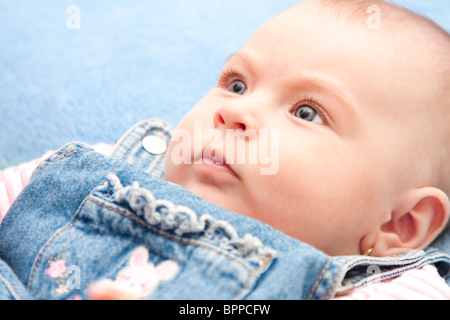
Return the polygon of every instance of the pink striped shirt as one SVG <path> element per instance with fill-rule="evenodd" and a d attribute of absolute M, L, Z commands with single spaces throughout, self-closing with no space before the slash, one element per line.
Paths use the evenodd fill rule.
<path fill-rule="evenodd" d="M 28 183 L 31 176 L 33 172 L 40 162 L 44 160 L 51 153 L 47 153 L 47 154 L 40 158 L 14 167 L 8 168 L 4 170 L 0 170 L 0 224 L 7 212 L 10 207 L 20 193 L 25 187 Z"/>
<path fill-rule="evenodd" d="M 427 266 L 421 269 L 412 270 L 405 273 L 397 278 L 370 285 L 341 297 L 335 298 L 335 300 L 450 300 L 450 288 L 440 276 L 434 266 Z M 41 158 L 10 168 L 4 170 L 0 170 L 0 224 L 13 202 L 28 183 L 31 176 L 34 170 L 42 160 L 48 157 L 50 152 Z M 102 144 L 95 147 L 96 150 L 104 154 L 110 154 L 112 150 L 112 146 Z"/>
<path fill-rule="evenodd" d="M 434 266 L 428 265 L 421 269 L 411 270 L 406 272 L 401 276 L 393 279 L 370 285 L 364 288 L 355 291 L 347 295 L 334 299 L 337 300 L 450 300 L 450 288 L 440 276 Z"/>

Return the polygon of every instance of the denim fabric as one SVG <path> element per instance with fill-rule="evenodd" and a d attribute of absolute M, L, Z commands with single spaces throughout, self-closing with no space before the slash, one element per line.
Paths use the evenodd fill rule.
<path fill-rule="evenodd" d="M 32 299 L 28 292 L 22 283 L 18 279 L 12 271 L 4 262 L 0 260 L 0 300 L 28 300 Z"/>
<path fill-rule="evenodd" d="M 160 137 L 168 145 L 174 128 L 171 126 L 157 119 L 151 119 L 137 124 L 132 128 L 119 140 L 113 153 L 113 156 L 122 160 L 146 172 L 154 177 L 163 178 L 164 174 L 164 166 L 165 154 L 155 155 L 150 154 L 142 147 L 142 142 L 145 137 L 152 136 Z"/>
<path fill-rule="evenodd" d="M 328 299 L 371 283 L 395 277 L 407 270 L 434 263 L 443 277 L 449 274 L 450 258 L 438 250 L 416 251 L 397 257 L 377 258 L 357 256 L 331 257 L 260 222 L 214 206 L 178 186 L 163 180 L 163 157 L 150 154 L 139 145 L 144 136 L 153 134 L 170 137 L 170 127 L 156 119 L 139 124 L 130 130 L 118 144 L 114 157 L 105 157 L 84 144 L 75 143 L 65 146 L 41 164 L 34 174 L 29 184 L 13 205 L 0 226 L 0 257 L 10 268 L 1 263 L 0 275 L 6 285 L 0 286 L 0 298 L 19 298 L 11 288 L 23 294 L 25 288 L 33 299 L 86 299 L 86 288 L 91 282 L 106 279 L 125 282 L 131 288 L 130 279 L 138 276 L 144 298 L 152 299 Z"/>

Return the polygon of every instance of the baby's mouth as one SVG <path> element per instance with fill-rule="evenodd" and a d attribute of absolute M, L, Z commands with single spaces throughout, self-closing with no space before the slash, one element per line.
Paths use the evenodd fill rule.
<path fill-rule="evenodd" d="M 231 166 L 226 162 L 226 157 L 219 151 L 210 147 L 207 147 L 203 149 L 201 157 L 201 161 L 200 165 L 204 166 L 220 174 L 221 173 L 227 174 L 238 178 L 238 176 Z"/>

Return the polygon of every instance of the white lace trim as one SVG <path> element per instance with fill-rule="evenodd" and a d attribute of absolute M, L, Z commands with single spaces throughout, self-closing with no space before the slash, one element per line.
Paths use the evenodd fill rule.
<path fill-rule="evenodd" d="M 114 174 L 110 173 L 103 187 L 108 188 L 108 186 L 113 188 L 112 198 L 118 203 L 126 203 L 130 208 L 137 215 L 142 218 L 150 225 L 157 228 L 162 231 L 173 233 L 178 236 L 182 236 L 198 234 L 208 239 L 218 240 L 221 247 L 237 251 L 237 253 L 259 264 L 263 262 L 268 256 L 276 256 L 275 250 L 264 246 L 260 239 L 250 234 L 240 237 L 234 227 L 227 221 L 214 219 L 210 214 L 204 214 L 199 217 L 193 210 L 185 206 L 175 205 L 171 201 L 159 199 L 155 199 L 153 193 L 147 189 L 141 188 L 138 182 L 134 182 L 131 186 L 124 187 L 118 177 Z"/>

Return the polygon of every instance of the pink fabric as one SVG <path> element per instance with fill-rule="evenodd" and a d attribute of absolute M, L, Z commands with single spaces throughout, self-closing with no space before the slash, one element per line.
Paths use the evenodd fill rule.
<path fill-rule="evenodd" d="M 429 265 L 421 269 L 411 270 L 405 273 L 399 277 L 394 279 L 377 283 L 355 291 L 345 296 L 336 298 L 335 300 L 450 300 L 450 288 L 440 276 L 434 266 Z"/>
<path fill-rule="evenodd" d="M 6 214 L 6 213 L 12 204 L 20 193 L 25 187 L 28 183 L 31 176 L 34 170 L 42 160 L 43 160 L 50 154 L 46 154 L 44 157 L 13 167 L 5 169 L 0 171 L 0 224 Z"/>

